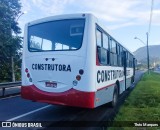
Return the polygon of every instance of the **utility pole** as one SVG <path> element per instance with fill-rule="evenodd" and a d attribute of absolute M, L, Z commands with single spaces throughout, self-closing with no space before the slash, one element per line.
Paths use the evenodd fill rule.
<path fill-rule="evenodd" d="M 140 38 L 136 37 L 133 39 L 137 39 L 146 46 L 147 58 L 147 63 L 148 75 L 149 73 L 149 68 L 150 70 L 149 61 L 149 53 L 148 40 L 148 32 L 146 33 L 147 37 L 147 43 L 146 43 L 142 40 Z"/>
<path fill-rule="evenodd" d="M 149 59 L 149 50 L 148 41 L 150 33 L 151 28 L 152 18 L 153 8 L 154 0 L 152 0 L 151 7 L 150 15 L 149 26 L 147 34 L 146 32 L 147 38 L 147 45 L 146 43 L 147 51 L 147 61 L 148 75 L 150 71 L 150 67 L 149 62 L 150 64 Z M 142 40 L 136 37 L 133 39 L 138 39 L 139 40 L 144 44 L 145 44 Z"/>

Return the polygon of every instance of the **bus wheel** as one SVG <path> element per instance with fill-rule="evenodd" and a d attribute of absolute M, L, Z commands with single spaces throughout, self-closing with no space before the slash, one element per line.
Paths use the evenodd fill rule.
<path fill-rule="evenodd" d="M 114 88 L 113 97 L 111 104 L 111 107 L 115 107 L 118 101 L 118 90 L 117 83 Z"/>

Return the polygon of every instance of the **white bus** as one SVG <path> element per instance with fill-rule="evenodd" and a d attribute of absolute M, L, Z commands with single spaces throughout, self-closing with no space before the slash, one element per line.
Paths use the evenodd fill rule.
<path fill-rule="evenodd" d="M 103 28 L 97 19 L 91 14 L 71 14 L 69 15 L 64 15 L 49 17 L 34 21 L 27 24 L 26 23 L 23 49 L 22 72 L 22 81 L 21 94 L 22 98 L 39 102 L 43 102 L 51 104 L 55 104 L 90 108 L 94 108 L 106 103 L 110 102 L 112 106 L 115 106 L 119 95 L 123 93 L 128 88 L 129 88 L 134 81 L 135 69 L 135 59 L 133 55 L 109 34 Z"/>

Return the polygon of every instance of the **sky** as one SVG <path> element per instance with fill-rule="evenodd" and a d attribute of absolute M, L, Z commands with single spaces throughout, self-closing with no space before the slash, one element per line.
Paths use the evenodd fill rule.
<path fill-rule="evenodd" d="M 160 0 L 155 0 L 153 1 L 153 14 L 152 14 L 152 22 L 150 32 L 149 32 L 149 21 L 150 21 L 151 4 L 152 0 L 20 0 L 21 3 L 22 4 L 22 11 L 28 12 L 25 14 L 22 15 L 18 20 L 19 25 L 21 28 L 22 29 L 22 37 L 24 33 L 24 26 L 28 22 L 50 16 L 61 15 L 61 14 L 73 14 L 73 13 L 91 13 L 94 14 L 99 20 L 107 28 L 107 30 L 115 39 L 125 46 L 129 51 L 134 52 L 136 50 L 141 47 L 145 46 L 143 43 L 136 39 L 134 39 L 136 37 L 140 38 L 145 44 L 147 40 L 146 32 L 149 32 L 149 45 L 160 45 Z"/>

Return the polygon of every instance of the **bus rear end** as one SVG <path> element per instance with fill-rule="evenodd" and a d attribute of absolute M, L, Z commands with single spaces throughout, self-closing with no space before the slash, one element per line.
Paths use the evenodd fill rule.
<path fill-rule="evenodd" d="M 27 24 L 25 28 L 25 33 L 23 54 L 22 69 L 22 80 L 21 95 L 23 98 L 39 102 L 43 102 L 51 104 L 58 104 L 63 105 L 83 107 L 90 108 L 94 108 L 94 97 L 95 93 L 93 87 L 94 86 L 85 80 L 86 79 L 90 80 L 86 65 L 87 45 L 87 21 L 87 15 L 79 15 L 71 16 L 69 15 L 64 17 L 62 16 L 55 17 L 51 17 L 32 22 Z"/>

